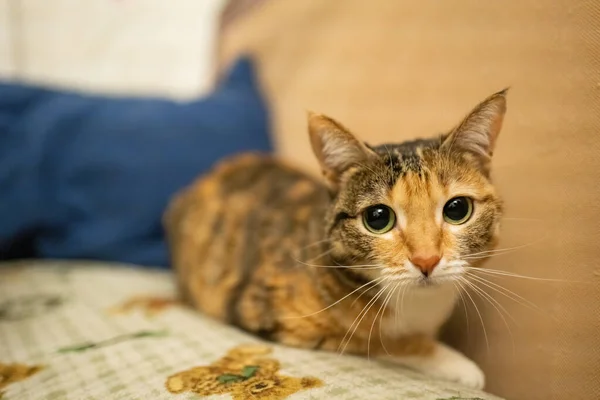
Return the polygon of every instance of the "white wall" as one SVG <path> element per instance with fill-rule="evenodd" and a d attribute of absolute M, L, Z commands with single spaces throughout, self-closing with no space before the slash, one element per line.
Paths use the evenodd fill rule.
<path fill-rule="evenodd" d="M 10 78 L 107 93 L 169 96 L 175 98 L 189 98 L 206 92 L 211 88 L 213 67 L 216 60 L 216 37 L 220 12 L 226 0 L 24 0 L 0 0 L 0 78 Z"/>
<path fill-rule="evenodd" d="M 11 37 L 10 14 L 9 4 L 8 0 L 0 0 L 0 77 L 12 77 L 15 73 L 15 67 L 13 57 L 13 49 L 11 45 L 13 38 Z"/>

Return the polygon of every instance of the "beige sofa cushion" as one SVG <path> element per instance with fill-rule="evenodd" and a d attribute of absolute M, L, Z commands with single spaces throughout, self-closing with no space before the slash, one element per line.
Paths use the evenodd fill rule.
<path fill-rule="evenodd" d="M 305 109 L 327 113 L 338 119 L 369 142 L 397 141 L 447 130 L 479 100 L 509 85 L 508 112 L 494 160 L 494 177 L 506 201 L 507 216 L 500 248 L 521 247 L 490 262 L 488 268 L 563 281 L 546 281 L 506 278 L 492 280 L 536 305 L 532 305 L 506 291 L 504 295 L 488 287 L 479 285 L 507 310 L 503 318 L 494 307 L 473 294 L 483 317 L 489 345 L 488 349 L 476 310 L 470 305 L 468 333 L 461 306 L 449 333 L 450 339 L 478 361 L 488 375 L 488 390 L 512 399 L 600 399 L 600 276 L 598 269 L 600 250 L 599 209 L 600 181 L 600 92 L 598 78 L 600 74 L 600 3 L 582 0 L 500 2 L 469 0 L 425 2 L 414 0 L 266 1 L 249 16 L 230 27 L 221 48 L 224 63 L 242 51 L 250 51 L 259 57 L 263 81 L 274 107 L 274 123 L 280 154 L 316 172 L 317 165 L 310 151 L 306 132 Z M 568 283 L 564 280 L 580 280 L 587 284 Z"/>
<path fill-rule="evenodd" d="M 175 302 L 175 285 L 170 273 L 133 268 L 129 266 L 79 262 L 23 262 L 0 265 L 0 397 L 4 400 L 71 400 L 198 399 L 198 395 L 222 394 L 217 399 L 251 400 L 304 399 L 454 400 L 459 399 L 500 400 L 496 397 L 445 382 L 435 381 L 396 366 L 365 359 L 328 353 L 293 349 L 262 342 L 244 333 L 203 317 L 196 312 Z"/>

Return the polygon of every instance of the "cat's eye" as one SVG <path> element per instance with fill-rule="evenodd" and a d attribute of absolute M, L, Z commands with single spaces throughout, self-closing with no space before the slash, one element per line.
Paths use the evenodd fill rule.
<path fill-rule="evenodd" d="M 443 216 L 445 221 L 451 224 L 455 225 L 459 225 L 464 223 L 468 221 L 472 214 L 473 210 L 473 203 L 471 199 L 467 197 L 462 196 L 460 197 L 456 197 L 450 200 L 444 205 L 443 212 Z"/>
<path fill-rule="evenodd" d="M 379 204 L 377 205 L 371 206 L 364 210 L 363 215 L 363 223 L 367 230 L 376 234 L 383 234 L 390 231 L 395 226 L 396 216 L 392 209 L 384 205 Z"/>

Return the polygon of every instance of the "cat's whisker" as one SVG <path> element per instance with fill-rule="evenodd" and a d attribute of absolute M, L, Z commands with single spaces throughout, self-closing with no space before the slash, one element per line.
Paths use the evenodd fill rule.
<path fill-rule="evenodd" d="M 489 341 L 482 315 L 479 310 L 476 303 L 470 294 L 464 287 L 462 284 L 463 280 L 464 279 L 459 279 L 457 282 L 461 287 L 474 306 L 477 313 L 482 326 L 483 331 L 487 349 L 488 349 L 489 352 Z"/>
<path fill-rule="evenodd" d="M 462 303 L 465 314 L 465 318 L 467 327 L 467 335 L 470 330 L 469 327 L 469 319 L 467 309 L 466 302 L 461 290 L 456 283 L 457 282 L 453 282 L 453 284 L 457 291 L 460 297 L 461 303 Z"/>
<path fill-rule="evenodd" d="M 338 263 L 334 260 L 333 260 L 339 268 L 354 268 L 358 269 L 362 268 L 373 269 L 381 269 L 386 268 L 386 265 L 382 264 L 361 264 L 343 265 Z"/>
<path fill-rule="evenodd" d="M 307 245 L 307 246 L 302 247 L 299 249 L 297 250 L 300 251 L 305 250 L 311 248 L 320 244 L 329 243 L 333 240 L 330 239 L 322 239 L 324 240 L 320 240 Z"/>
<path fill-rule="evenodd" d="M 383 294 L 392 283 L 387 283 L 385 286 L 381 287 L 377 293 L 372 297 L 358 314 L 354 321 L 350 326 L 350 327 L 342 339 L 341 345 L 343 344 L 351 329 L 352 331 L 343 349 L 341 354 L 343 354 L 346 347 L 351 340 L 358 327 L 371 308 Z"/>
<path fill-rule="evenodd" d="M 396 297 L 396 303 L 397 305 L 398 294 L 397 292 L 403 289 L 405 285 L 404 285 L 400 282 L 398 282 L 393 291 L 393 296 Z M 388 355 L 390 355 L 384 343 L 381 332 L 382 321 L 380 319 L 379 334 L 381 343 L 384 350 Z M 395 309 L 395 321 L 397 325 L 397 309 Z M 390 297 L 390 301 L 391 299 L 393 297 Z"/>
<path fill-rule="evenodd" d="M 405 285 L 401 296 L 400 303 L 400 314 L 403 315 L 404 315 L 404 297 L 406 293 L 408 290 L 408 285 Z"/>
<path fill-rule="evenodd" d="M 391 284 L 392 283 L 387 283 L 386 286 L 382 287 L 372 299 L 371 298 L 355 319 L 340 342 L 340 346 L 344 344 L 342 349 L 340 355 L 344 353 L 345 350 L 350 342 L 358 327 L 366 315 L 372 307 Z M 348 336 L 349 332 L 350 334 L 349 338 Z M 348 338 L 346 341 L 346 336 Z"/>
<path fill-rule="evenodd" d="M 378 277 L 366 283 L 352 291 L 333 303 L 326 307 L 322 309 L 312 313 L 306 315 L 300 316 L 295 316 L 281 317 L 287 319 L 298 319 L 313 316 L 325 311 L 338 304 L 358 291 L 366 287 L 367 286 L 372 285 L 374 286 L 386 278 L 382 277 Z M 365 292 L 369 290 L 370 288 L 366 288 Z M 360 295 L 364 294 L 364 292 Z"/>
<path fill-rule="evenodd" d="M 474 261 L 479 260 L 490 259 L 497 256 L 501 256 L 504 255 L 509 254 L 512 252 L 508 252 L 504 253 L 494 254 L 478 256 L 470 257 L 463 257 L 462 259 L 466 261 Z"/>
<path fill-rule="evenodd" d="M 489 301 L 498 311 L 502 310 L 517 326 L 519 324 L 510 313 L 506 309 L 501 303 L 488 293 L 473 282 L 466 280 L 466 281 L 471 288 L 485 297 L 485 300 Z M 495 307 L 500 307 L 498 308 Z"/>
<path fill-rule="evenodd" d="M 309 267 L 320 268 L 324 268 L 347 269 L 381 269 L 385 268 L 385 265 L 375 264 L 353 265 L 327 265 L 313 264 L 299 260 L 295 259 L 293 260 L 298 263 Z"/>
<path fill-rule="evenodd" d="M 381 313 L 379 320 L 379 336 L 380 342 L 383 348 L 387 355 L 391 355 L 385 346 L 382 336 L 382 329 L 381 329 L 383 321 L 383 317 L 387 308 L 389 302 L 391 298 L 400 285 L 400 282 L 398 282 L 388 294 L 373 321 L 369 335 L 368 345 L 370 348 L 370 338 L 373 327 L 378 315 Z M 368 352 L 369 354 L 369 347 Z"/>
<path fill-rule="evenodd" d="M 332 249 L 328 249 L 322 253 L 308 260 L 306 263 L 312 263 L 320 259 L 321 259 L 329 254 L 334 250 Z M 300 260 L 296 260 L 296 261 L 301 262 Z"/>
<path fill-rule="evenodd" d="M 530 246 L 534 243 L 526 245 L 519 247 L 504 249 L 491 250 L 470 254 L 466 255 L 461 258 L 465 259 L 469 259 L 490 258 L 499 255 L 509 254 Z"/>
<path fill-rule="evenodd" d="M 545 220 L 537 218 L 517 217 L 502 217 L 502 221 L 525 221 L 532 222 L 530 221 L 541 222 L 546 222 Z"/>
<path fill-rule="evenodd" d="M 298 249 L 293 253 L 298 257 L 300 257 L 300 254 L 304 251 L 313 247 L 328 243 L 331 243 L 331 239 L 324 239 L 312 243 Z M 326 251 L 328 255 L 330 251 L 331 253 L 331 249 Z M 320 257 L 323 255 L 320 255 L 316 257 Z"/>
<path fill-rule="evenodd" d="M 517 251 L 516 249 L 501 249 L 499 250 L 488 251 L 469 254 L 462 257 L 462 258 L 466 259 L 475 258 L 484 258 L 489 257 L 495 255 L 499 255 Z"/>
<path fill-rule="evenodd" d="M 399 301 L 399 297 L 401 297 L 397 295 L 396 298 L 394 312 L 394 321 L 395 325 L 398 325 L 398 317 L 399 309 L 398 311 Z M 403 289 L 404 288 L 400 287 L 400 291 L 399 295 L 401 295 Z"/>
<path fill-rule="evenodd" d="M 341 269 L 354 269 L 369 270 L 373 270 L 385 268 L 382 266 L 371 265 L 359 266 L 354 266 L 332 265 L 305 265 L 307 266 L 316 268 L 320 268 Z"/>
<path fill-rule="evenodd" d="M 397 326 L 398 322 L 398 318 L 399 312 L 401 315 L 401 310 L 403 306 L 402 302 L 407 286 L 408 285 L 404 284 L 400 286 L 400 295 L 396 296 L 395 315 L 395 323 Z"/>
<path fill-rule="evenodd" d="M 352 337 L 356 332 L 362 321 L 377 302 L 383 297 L 384 297 L 389 288 L 393 283 L 389 282 L 383 289 L 375 298 L 375 300 L 369 307 L 362 316 L 354 328 L 352 335 L 350 336 L 346 345 L 351 341 Z M 367 359 L 370 360 L 370 340 L 372 328 L 369 333 L 367 344 Z M 378 314 L 377 313 L 373 319 L 376 320 Z"/>
<path fill-rule="evenodd" d="M 465 266 L 463 268 L 469 272 L 486 274 L 489 275 L 503 277 L 507 277 L 539 281 L 565 283 L 590 284 L 590 282 L 570 280 L 565 280 L 561 279 L 551 278 L 535 277 L 531 276 L 518 274 L 507 271 L 498 270 L 486 268 L 481 268 Z"/>
<path fill-rule="evenodd" d="M 462 258 L 462 260 L 467 261 L 472 261 L 490 259 L 495 257 L 507 255 L 512 253 L 515 251 L 508 251 L 506 252 L 499 253 L 493 254 L 483 255 L 479 256 L 467 257 Z"/>
<path fill-rule="evenodd" d="M 338 352 L 341 356 L 345 350 L 348 343 L 344 344 L 347 337 L 354 325 L 361 316 L 366 309 L 372 302 L 376 300 L 377 296 L 384 291 L 383 287 L 378 290 L 375 296 L 373 296 L 361 310 L 355 318 L 352 323 L 349 327 L 341 341 L 338 347 Z M 351 306 L 358 300 L 361 296 L 354 300 Z M 348 340 L 348 342 L 351 340 L 351 336 Z M 364 292 L 360 295 L 364 294 Z M 341 352 L 340 350 L 341 347 Z"/>
<path fill-rule="evenodd" d="M 470 282 L 463 278 L 461 278 L 468 286 L 484 300 L 491 304 L 498 313 L 503 321 L 510 335 L 514 353 L 515 347 L 514 336 L 512 331 L 503 313 L 505 313 L 517 326 L 518 324 L 514 318 L 506 309 L 501 303 L 472 282 Z"/>
<path fill-rule="evenodd" d="M 385 277 L 381 277 L 377 279 L 381 279 L 380 281 L 376 282 L 376 284 L 362 291 L 352 302 L 350 306 L 351 309 L 357 301 L 365 294 L 369 292 L 369 291 L 373 289 L 379 284 L 380 284 L 385 281 L 386 278 Z"/>
<path fill-rule="evenodd" d="M 528 308 L 534 311 L 539 312 L 552 318 L 554 318 L 539 307 L 539 306 L 529 300 L 505 287 L 484 278 L 473 275 L 469 275 L 470 279 L 472 279 L 489 288 L 499 293 L 515 302 Z"/>
<path fill-rule="evenodd" d="M 506 251 L 494 253 L 484 254 L 473 256 L 465 256 L 461 258 L 462 260 L 469 261 L 485 259 L 490 259 L 499 256 L 510 254 L 517 251 L 518 250 L 508 250 L 510 251 Z"/>
<path fill-rule="evenodd" d="M 546 239 L 547 235 L 535 241 L 521 245 L 516 246 L 512 247 L 496 249 L 482 251 L 468 254 L 462 257 L 465 259 L 469 257 L 481 255 L 494 254 L 500 253 L 511 252 L 515 251 L 532 246 Z"/>
<path fill-rule="evenodd" d="M 548 316 L 551 318 L 554 318 L 536 304 L 527 299 L 511 290 L 503 286 L 479 276 L 469 275 L 469 278 L 474 280 L 487 287 L 499 293 L 513 301 L 533 311 L 535 311 Z"/>
<path fill-rule="evenodd" d="M 372 334 L 373 329 L 375 324 L 377 321 L 377 319 L 383 310 L 387 300 L 392 292 L 390 289 L 388 292 L 382 295 L 383 299 L 384 300 L 379 303 L 381 303 L 379 308 L 373 319 L 369 332 L 369 334 L 367 340 L 367 358 L 370 359 L 370 345 Z"/>

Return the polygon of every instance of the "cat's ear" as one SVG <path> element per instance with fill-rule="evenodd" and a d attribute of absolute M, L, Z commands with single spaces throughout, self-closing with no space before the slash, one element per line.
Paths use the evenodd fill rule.
<path fill-rule="evenodd" d="M 443 139 L 442 148 L 449 150 L 462 152 L 476 158 L 484 169 L 489 168 L 489 162 L 493 154 L 495 144 L 501 130 L 506 109 L 506 96 L 508 89 L 505 89 L 490 96 L 474 108 L 460 124 Z"/>
<path fill-rule="evenodd" d="M 333 189 L 337 188 L 341 175 L 352 166 L 361 164 L 375 157 L 377 155 L 338 122 L 326 116 L 309 112 L 308 115 L 308 121 L 310 140 L 313 150 L 320 164 L 323 174 Z"/>

